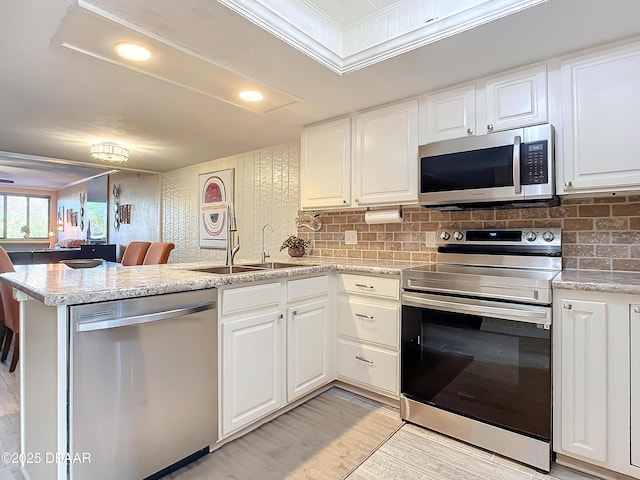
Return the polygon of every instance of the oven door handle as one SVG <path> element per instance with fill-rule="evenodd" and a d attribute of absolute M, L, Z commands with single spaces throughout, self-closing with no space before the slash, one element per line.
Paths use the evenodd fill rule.
<path fill-rule="evenodd" d="M 465 299 L 461 298 L 441 297 L 430 295 L 413 294 L 408 292 L 402 292 L 402 306 L 408 306 L 423 307 L 438 310 L 466 314 L 478 315 L 530 323 L 551 325 L 551 309 L 548 307 L 540 307 L 520 305 L 505 306 L 505 304 L 483 300 Z"/>

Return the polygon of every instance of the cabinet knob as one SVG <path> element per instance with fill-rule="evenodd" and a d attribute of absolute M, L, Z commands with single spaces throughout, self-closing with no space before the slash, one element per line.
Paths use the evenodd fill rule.
<path fill-rule="evenodd" d="M 572 304 L 565 303 L 564 305 L 563 303 L 563 308 L 566 309 L 572 309 Z"/>
<path fill-rule="evenodd" d="M 466 132 L 467 132 L 467 135 L 471 135 L 473 134 L 473 130 L 470 128 L 468 128 Z"/>
<path fill-rule="evenodd" d="M 640 313 L 640 306 L 633 306 L 633 312 L 636 313 Z"/>
<path fill-rule="evenodd" d="M 284 315 L 283 314 L 279 314 L 277 318 L 279 319 L 283 319 Z"/>
<path fill-rule="evenodd" d="M 293 314 L 294 316 L 298 314 L 297 310 L 293 310 L 292 312 L 292 316 Z"/>
<path fill-rule="evenodd" d="M 494 128 L 493 124 L 488 124 L 487 126 L 487 130 L 488 132 L 492 132 Z"/>
<path fill-rule="evenodd" d="M 359 199 L 356 198 L 355 201 L 357 203 L 359 203 Z"/>
<path fill-rule="evenodd" d="M 346 204 L 348 202 L 345 200 L 343 200 L 343 204 Z"/>
<path fill-rule="evenodd" d="M 571 188 L 573 186 L 572 181 L 565 181 L 564 186 L 566 188 Z"/>

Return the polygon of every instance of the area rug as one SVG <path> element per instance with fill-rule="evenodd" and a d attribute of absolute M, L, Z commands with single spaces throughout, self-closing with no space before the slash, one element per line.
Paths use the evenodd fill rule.
<path fill-rule="evenodd" d="M 364 406 L 337 395 L 330 390 L 208 455 L 164 478 L 175 480 L 295 480 L 340 480 L 346 477 L 402 426 L 400 418 L 382 407 Z"/>

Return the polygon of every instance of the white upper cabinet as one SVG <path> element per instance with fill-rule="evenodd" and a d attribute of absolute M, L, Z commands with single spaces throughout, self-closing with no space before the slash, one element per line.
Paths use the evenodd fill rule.
<path fill-rule="evenodd" d="M 479 135 L 531 125 L 548 122 L 547 95 L 547 76 L 546 65 L 542 64 L 537 66 L 479 80 L 474 83 L 467 84 L 424 96 L 421 117 L 425 119 L 421 136 L 421 143 L 427 143 L 473 135 Z"/>
<path fill-rule="evenodd" d="M 344 118 L 308 127 L 303 130 L 301 141 L 301 205 L 303 209 L 319 209 L 408 204 L 417 202 L 418 110 L 418 99 L 379 108 L 355 116 L 355 147 L 352 154 L 351 118 Z"/>
<path fill-rule="evenodd" d="M 637 139 L 640 129 L 636 123 L 640 106 L 640 43 L 629 44 L 567 60 L 561 64 L 563 139 L 562 164 L 559 170 L 557 194 L 588 193 L 635 190 L 640 189 L 640 163 L 638 159 Z"/>
<path fill-rule="evenodd" d="M 486 125 L 478 125 L 478 132 L 483 133 L 506 130 L 524 126 L 544 123 L 548 121 L 547 108 L 547 73 L 545 64 L 537 67 L 489 79 L 485 82 L 486 104 Z"/>
<path fill-rule="evenodd" d="M 349 206 L 351 201 L 351 118 L 343 118 L 303 129 L 301 140 L 301 203 L 303 209 L 332 208 Z"/>
<path fill-rule="evenodd" d="M 425 96 L 425 102 L 426 112 L 422 115 L 426 117 L 426 137 L 421 139 L 421 143 L 428 143 L 471 135 L 475 134 L 476 104 L 476 91 L 475 84 L 470 84 L 431 95 Z"/>
<path fill-rule="evenodd" d="M 409 101 L 377 109 L 357 115 L 356 120 L 356 141 L 354 169 L 354 202 L 354 206 L 385 205 L 393 205 L 417 202 L 417 179 L 418 135 L 418 99 Z"/>

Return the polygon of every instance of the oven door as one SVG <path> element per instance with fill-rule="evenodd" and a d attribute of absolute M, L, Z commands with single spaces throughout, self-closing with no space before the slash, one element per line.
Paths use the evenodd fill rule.
<path fill-rule="evenodd" d="M 551 420 L 551 308 L 446 296 L 404 292 L 402 298 L 401 391 L 407 398 L 538 439 L 550 441 Z"/>

